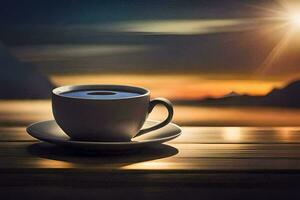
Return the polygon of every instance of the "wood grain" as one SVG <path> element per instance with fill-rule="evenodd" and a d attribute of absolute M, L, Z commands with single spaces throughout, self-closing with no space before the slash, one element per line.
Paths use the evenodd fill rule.
<path fill-rule="evenodd" d="M 88 170 L 101 171 L 119 171 L 158 172 L 176 172 L 180 173 L 184 172 L 219 171 L 273 171 L 280 170 L 284 171 L 293 170 L 299 170 L 300 166 L 300 146 L 293 144 L 270 144 L 268 145 L 258 144 L 174 144 L 162 145 L 142 150 L 138 152 L 118 155 L 104 155 L 100 153 L 92 154 L 82 154 L 82 152 L 77 152 L 73 150 L 67 150 L 51 145 L 45 143 L 25 142 L 2 142 L 0 148 L 0 171 L 19 171 L 28 170 L 32 172 L 35 170 L 54 171 L 52 170 L 63 169 L 73 171 L 84 171 Z"/>
<path fill-rule="evenodd" d="M 44 120 L 52 118 L 49 108 L 49 101 L 34 102 L 34 107 L 32 101 L 21 102 L 0 102 L 0 175 L 4 181 L 0 182 L 0 187 L 37 187 L 41 185 L 62 187 L 67 186 L 83 189 L 83 187 L 92 188 L 112 186 L 119 188 L 125 186 L 153 190 L 153 186 L 160 192 L 171 184 L 189 191 L 196 192 L 190 188 L 209 187 L 254 187 L 258 185 L 265 188 L 271 187 L 287 188 L 291 183 L 295 188 L 300 186 L 300 127 L 182 127 L 183 132 L 180 137 L 164 145 L 160 145 L 130 153 L 109 155 L 102 152 L 88 153 L 69 149 L 65 149 L 49 144 L 38 141 L 27 134 L 25 130 L 26 126 L 35 121 Z M 0 192 L 4 190 L 0 188 Z"/>
<path fill-rule="evenodd" d="M 263 128 L 249 127 L 182 127 L 182 135 L 178 138 L 170 142 L 172 143 L 193 144 L 281 144 L 285 143 L 296 144 L 300 144 L 300 127 L 267 127 Z M 14 126 L 16 127 L 2 125 L 0 128 L 0 142 L 31 141 L 35 141 L 37 140 L 26 133 L 26 126 Z"/>

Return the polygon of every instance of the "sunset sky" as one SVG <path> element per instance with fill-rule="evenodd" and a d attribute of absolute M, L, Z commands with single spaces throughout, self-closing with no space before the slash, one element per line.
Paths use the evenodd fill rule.
<path fill-rule="evenodd" d="M 12 0 L 2 4 L 0 8 L 0 39 L 19 60 L 37 65 L 41 71 L 47 73 L 56 84 L 93 83 L 116 83 L 142 85 L 151 88 L 157 96 L 161 95 L 174 98 L 201 98 L 207 96 L 219 96 L 235 91 L 239 93 L 258 94 L 265 94 L 276 86 L 282 86 L 292 79 L 299 78 L 300 73 L 300 2 L 296 0 L 225 0 L 206 1 L 202 0 L 176 1 L 74 1 L 65 0 L 57 1 L 52 0 L 40 1 L 18 1 Z"/>

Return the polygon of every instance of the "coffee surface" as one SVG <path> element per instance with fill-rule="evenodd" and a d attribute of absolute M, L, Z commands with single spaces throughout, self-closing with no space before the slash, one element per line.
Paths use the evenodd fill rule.
<path fill-rule="evenodd" d="M 139 96 L 142 94 L 138 93 L 124 91 L 120 91 L 104 90 L 75 90 L 77 91 L 72 91 L 66 92 L 61 94 L 61 96 L 78 98 L 87 99 L 121 99 L 131 97 Z"/>

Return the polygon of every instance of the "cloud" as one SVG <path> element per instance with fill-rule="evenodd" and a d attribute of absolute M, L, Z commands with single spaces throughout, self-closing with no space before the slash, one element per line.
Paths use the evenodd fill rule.
<path fill-rule="evenodd" d="M 150 47 L 143 45 L 32 45 L 28 46 L 20 46 L 11 49 L 12 53 L 16 56 L 23 61 L 62 61 L 67 60 L 80 59 L 90 57 L 94 57 L 112 55 L 116 55 L 123 54 L 132 53 L 145 50 Z"/>
<path fill-rule="evenodd" d="M 252 76 L 268 55 L 270 50 L 280 40 L 280 34 L 269 32 L 268 25 L 274 22 L 269 19 L 250 18 L 231 19 L 179 19 L 170 19 L 114 22 L 107 24 L 87 24 L 57 25 L 53 26 L 43 25 L 37 27 L 26 35 L 22 35 L 31 46 L 14 46 L 11 51 L 23 61 L 32 62 L 50 71 L 87 71 L 94 72 L 98 71 L 115 72 L 138 72 L 153 71 L 161 73 L 170 72 L 189 72 L 223 74 L 246 74 Z M 299 60 L 295 50 L 290 54 L 274 64 L 269 75 L 287 76 L 299 72 Z"/>
<path fill-rule="evenodd" d="M 143 20 L 137 21 L 133 20 L 117 22 L 93 24 L 76 24 L 61 26 L 62 25 L 50 26 L 41 26 L 39 30 L 45 30 L 54 31 L 62 33 L 66 32 L 71 33 L 76 33 L 84 35 L 89 34 L 96 34 L 101 35 L 106 34 L 110 34 L 141 35 L 196 35 L 216 33 L 236 32 L 257 29 L 264 25 L 269 24 L 271 21 L 263 18 L 229 18 L 227 19 L 172 19 L 164 20 L 166 19 L 154 20 Z"/>
<path fill-rule="evenodd" d="M 124 32 L 152 34 L 158 34 L 185 35 L 203 34 L 214 33 L 227 32 L 247 30 L 247 29 L 252 28 L 252 24 L 258 22 L 253 20 L 247 19 L 194 19 L 192 20 L 158 20 L 138 21 L 134 21 L 118 23 L 108 26 L 106 26 L 107 31 L 118 32 Z M 101 29 L 103 30 L 103 26 Z"/>

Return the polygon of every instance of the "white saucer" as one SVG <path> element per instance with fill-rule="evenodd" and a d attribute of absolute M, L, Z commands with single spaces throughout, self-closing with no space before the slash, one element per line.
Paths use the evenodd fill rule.
<path fill-rule="evenodd" d="M 32 124 L 27 128 L 27 132 L 33 137 L 46 142 L 51 143 L 62 146 L 78 148 L 88 150 L 127 150 L 134 149 L 151 146 L 156 144 L 160 144 L 178 137 L 181 133 L 180 127 L 175 124 L 171 123 L 159 129 L 150 132 L 140 136 L 134 138 L 129 142 L 101 142 L 75 141 L 70 139 L 62 130 L 53 119 L 47 121 L 43 121 Z M 147 120 L 145 123 L 143 128 L 150 126 L 159 122 L 152 120 Z"/>

